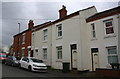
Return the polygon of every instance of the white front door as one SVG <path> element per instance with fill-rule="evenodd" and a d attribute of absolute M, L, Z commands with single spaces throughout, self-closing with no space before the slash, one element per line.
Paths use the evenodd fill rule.
<path fill-rule="evenodd" d="M 30 57 L 30 51 L 28 51 L 28 57 Z"/>
<path fill-rule="evenodd" d="M 77 51 L 78 50 L 74 49 L 72 51 L 72 68 L 77 68 Z"/>
<path fill-rule="evenodd" d="M 30 56 L 31 51 L 29 47 L 28 49 L 28 57 L 30 57 Z"/>
<path fill-rule="evenodd" d="M 95 71 L 95 69 L 99 67 L 99 60 L 98 53 L 94 53 L 92 54 L 93 56 L 93 71 Z"/>

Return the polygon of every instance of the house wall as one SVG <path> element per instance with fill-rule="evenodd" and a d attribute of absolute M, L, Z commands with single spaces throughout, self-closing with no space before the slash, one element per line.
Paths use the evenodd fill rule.
<path fill-rule="evenodd" d="M 51 30 L 51 26 L 45 28 L 32 32 L 32 49 L 34 52 L 33 56 L 44 61 L 46 64 L 46 65 L 51 66 L 51 52 L 52 54 L 51 41 L 52 40 L 51 37 L 52 39 L 51 33 L 52 35 Z M 46 41 L 43 40 L 43 30 L 46 30 L 44 29 L 48 29 L 48 40 Z M 44 60 L 43 57 L 43 48 L 47 48 L 47 60 Z M 37 49 L 38 49 L 38 52 L 34 51 Z M 34 33 L 34 37 L 33 35 Z"/>
<path fill-rule="evenodd" d="M 70 64 L 70 69 L 71 67 L 71 50 L 70 45 L 73 44 L 77 44 L 77 69 L 80 70 L 87 70 L 91 69 L 89 61 L 91 61 L 88 59 L 90 59 L 88 50 L 87 49 L 88 46 L 87 41 L 87 35 L 86 37 L 87 32 L 87 30 L 86 32 L 87 27 L 85 19 L 90 16 L 96 13 L 97 12 L 95 8 L 92 8 L 87 10 L 81 11 L 80 12 L 78 16 L 75 16 L 71 18 L 60 22 L 53 25 L 52 28 L 52 67 L 59 69 L 62 69 L 62 63 L 65 62 L 69 62 Z M 56 35 L 57 37 L 56 33 L 57 35 L 56 29 L 56 25 L 59 25 L 57 24 L 62 24 L 63 35 L 62 38 L 57 38 Z M 62 46 L 62 53 L 63 57 L 62 60 L 58 60 L 57 58 L 56 47 L 58 46 Z"/>
<path fill-rule="evenodd" d="M 16 52 L 16 57 L 17 55 L 17 53 L 19 50 L 19 55 L 18 56 L 20 56 L 21 58 L 22 54 L 22 48 L 25 48 L 24 55 L 24 56 L 28 56 L 28 46 L 31 46 L 31 30 L 27 30 L 29 31 L 23 32 L 26 34 L 25 37 L 25 43 L 24 44 L 22 43 L 23 39 L 23 33 L 19 34 L 21 35 L 18 35 L 14 36 L 14 41 L 13 48 L 13 52 Z M 20 38 L 20 44 L 18 44 L 18 38 Z"/>
<path fill-rule="evenodd" d="M 80 36 L 78 36 L 80 32 L 79 33 L 79 29 L 78 29 L 80 25 L 79 24 L 79 18 L 78 20 L 79 16 L 75 16 L 75 17 L 69 19 L 58 23 L 53 25 L 52 28 L 52 67 L 59 69 L 62 69 L 62 64 L 63 62 L 67 62 L 71 63 L 71 53 L 70 44 L 74 44 L 79 44 L 79 39 L 80 41 Z M 57 38 L 56 25 L 59 25 L 57 24 L 62 24 L 62 30 L 63 36 L 61 38 Z M 62 60 L 58 60 L 57 58 L 56 47 L 58 46 L 62 46 L 62 57 L 63 55 Z M 78 49 L 79 47 L 79 45 L 78 45 Z M 78 52 L 80 51 L 78 50 L 77 50 Z"/>
<path fill-rule="evenodd" d="M 88 42 L 89 48 L 88 46 L 90 60 L 92 60 L 91 55 L 91 48 L 98 48 L 99 52 L 98 51 L 99 61 L 99 67 L 102 68 L 106 68 L 108 64 L 108 55 L 107 48 L 105 47 L 113 46 L 117 46 L 118 48 L 118 22 L 117 15 L 113 15 L 113 16 L 108 17 L 97 20 L 87 23 L 88 24 L 87 27 L 87 31 L 88 35 L 87 33 L 88 40 L 89 44 Z M 110 19 L 113 18 L 113 24 L 114 32 L 115 32 L 113 36 L 106 36 L 105 33 L 105 29 L 103 21 L 106 20 Z M 95 23 L 96 37 L 97 38 L 92 38 L 91 29 L 91 24 L 94 23 Z M 90 61 L 91 65 L 92 68 L 92 61 Z M 117 52 L 119 53 L 118 50 Z"/>

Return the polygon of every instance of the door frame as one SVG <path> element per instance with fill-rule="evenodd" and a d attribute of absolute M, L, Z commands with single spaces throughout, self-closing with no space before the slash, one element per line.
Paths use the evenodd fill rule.
<path fill-rule="evenodd" d="M 97 53 L 99 58 L 99 53 L 98 55 L 99 51 L 98 48 L 91 48 L 91 52 L 92 64 L 92 71 L 94 71 L 94 67 L 93 58 L 93 53 Z M 98 61 L 99 61 L 99 60 L 98 59 Z"/>
<path fill-rule="evenodd" d="M 72 50 L 76 49 L 77 51 L 77 44 L 70 44 L 71 56 L 71 67 L 72 71 L 73 69 L 77 70 L 77 68 L 73 68 L 73 63 L 72 59 L 73 57 Z"/>

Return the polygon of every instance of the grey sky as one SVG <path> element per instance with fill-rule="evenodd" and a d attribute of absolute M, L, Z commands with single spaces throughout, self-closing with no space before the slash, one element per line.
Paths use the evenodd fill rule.
<path fill-rule="evenodd" d="M 94 5 L 98 11 L 98 12 L 113 8 L 118 6 L 118 2 L 2 2 L 2 43 L 3 47 L 6 46 L 10 46 L 13 42 L 13 36 L 18 33 L 18 22 L 21 23 L 21 31 L 25 30 L 26 29 L 28 24 L 27 24 L 30 19 L 34 20 L 35 25 L 37 25 L 47 21 L 52 21 L 58 19 L 59 16 L 58 12 L 62 5 L 65 5 L 67 9 L 68 13 L 69 14 L 70 14 L 79 10 L 84 9 L 86 8 Z"/>

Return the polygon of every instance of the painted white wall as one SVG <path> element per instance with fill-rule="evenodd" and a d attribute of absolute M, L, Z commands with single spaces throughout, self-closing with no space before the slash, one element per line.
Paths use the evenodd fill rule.
<path fill-rule="evenodd" d="M 41 59 L 49 66 L 51 66 L 51 52 L 52 52 L 51 48 L 52 50 L 51 45 L 51 39 L 52 41 L 51 37 L 52 39 L 51 33 L 52 35 L 51 30 L 51 26 L 47 27 L 43 29 L 38 30 L 32 33 L 34 33 L 34 36 L 32 36 L 32 48 L 34 51 L 34 57 Z M 43 40 L 43 30 L 46 29 L 48 30 L 48 40 L 46 41 Z M 47 60 L 44 60 L 43 57 L 43 48 L 47 48 Z M 35 49 L 38 49 L 38 52 L 35 51 Z"/>
<path fill-rule="evenodd" d="M 84 70 L 91 69 L 89 59 L 90 59 L 88 49 L 87 38 L 86 34 L 87 36 L 87 25 L 85 19 L 90 16 L 96 13 L 97 12 L 95 8 L 92 8 L 87 10 L 81 11 L 80 10 L 80 14 L 77 16 L 75 16 L 71 18 L 60 22 L 53 25 L 52 28 L 52 67 L 59 69 L 62 69 L 62 63 L 65 62 L 69 62 L 71 67 L 71 52 L 70 45 L 73 44 L 77 44 L 77 59 L 78 61 L 77 66 L 78 70 Z M 62 38 L 58 39 L 56 37 L 57 32 L 56 31 L 56 25 L 59 25 L 57 24 L 62 24 L 63 34 Z M 63 47 L 62 51 L 63 55 L 63 59 L 61 60 L 57 60 L 56 46 L 61 46 Z"/>
<path fill-rule="evenodd" d="M 88 38 L 89 44 L 88 42 L 89 46 L 89 50 L 91 50 L 91 48 L 95 48 L 94 47 L 99 49 L 99 67 L 102 68 L 106 68 L 106 67 L 108 63 L 108 53 L 106 47 L 113 46 L 117 46 L 118 48 L 118 34 L 117 36 L 118 32 L 118 22 L 117 15 L 113 15 L 115 16 L 111 16 L 97 20 L 93 21 L 88 23 L 87 28 L 88 37 L 87 35 Z M 103 21 L 109 19 L 110 19 L 113 18 L 113 22 L 114 26 L 113 24 L 115 34 L 114 35 L 114 36 L 107 37 L 105 34 L 105 30 Z M 95 39 L 92 38 L 91 29 L 91 24 L 94 23 L 95 23 L 96 37 Z M 90 56 L 88 57 L 91 57 L 91 54 L 89 54 Z M 91 62 L 91 67 L 92 65 L 92 60 Z M 91 53 L 91 51 L 88 52 Z M 90 59 L 91 61 L 91 58 Z"/>

